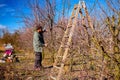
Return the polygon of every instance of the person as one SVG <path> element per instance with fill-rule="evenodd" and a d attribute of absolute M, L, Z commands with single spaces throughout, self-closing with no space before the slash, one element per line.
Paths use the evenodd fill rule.
<path fill-rule="evenodd" d="M 47 46 L 47 44 L 45 44 L 43 35 L 44 31 L 42 30 L 42 26 L 38 25 L 34 28 L 36 28 L 33 36 L 33 46 L 35 54 L 35 59 L 34 68 L 35 70 L 39 70 L 43 67 L 42 64 L 42 50 L 44 46 Z"/>
<path fill-rule="evenodd" d="M 8 61 L 12 62 L 13 56 L 12 56 L 14 48 L 13 47 L 13 46 L 9 43 L 4 45 L 5 48 L 5 52 L 2 59 L 0 60 L 4 62 L 7 60 L 10 60 Z"/>

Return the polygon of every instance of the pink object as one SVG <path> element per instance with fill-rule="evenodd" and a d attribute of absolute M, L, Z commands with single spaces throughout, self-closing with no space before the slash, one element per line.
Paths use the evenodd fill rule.
<path fill-rule="evenodd" d="M 5 53 L 7 55 L 11 55 L 12 54 L 12 50 L 6 50 Z"/>

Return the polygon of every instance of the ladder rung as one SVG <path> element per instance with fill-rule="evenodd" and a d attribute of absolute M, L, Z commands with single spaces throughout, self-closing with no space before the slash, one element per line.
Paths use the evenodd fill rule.
<path fill-rule="evenodd" d="M 76 16 L 72 16 L 71 19 L 74 19 L 75 17 Z"/>
<path fill-rule="evenodd" d="M 69 25 L 68 28 L 71 28 L 72 26 L 73 25 Z"/>
<path fill-rule="evenodd" d="M 64 48 L 64 45 L 62 45 L 61 48 Z"/>
<path fill-rule="evenodd" d="M 76 10 L 78 6 L 77 3 L 74 7 L 75 11 Z"/>
<path fill-rule="evenodd" d="M 52 76 L 49 77 L 53 79 L 56 80 L 56 78 Z"/>
<path fill-rule="evenodd" d="M 58 56 L 56 57 L 62 58 L 64 56 Z"/>
<path fill-rule="evenodd" d="M 69 38 L 69 36 L 65 36 L 65 38 Z"/>
<path fill-rule="evenodd" d="M 70 48 L 70 45 L 69 47 L 66 43 L 65 48 Z"/>
<path fill-rule="evenodd" d="M 54 66 L 55 68 L 60 69 L 60 67 Z"/>
<path fill-rule="evenodd" d="M 70 46 L 65 45 L 60 48 L 69 48 Z"/>

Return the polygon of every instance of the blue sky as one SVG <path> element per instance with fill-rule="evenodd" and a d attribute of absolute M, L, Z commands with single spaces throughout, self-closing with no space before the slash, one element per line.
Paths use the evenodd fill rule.
<path fill-rule="evenodd" d="M 0 28 L 7 28 L 10 32 L 14 32 L 15 30 L 20 29 L 18 28 L 23 26 L 23 23 L 20 23 L 21 20 L 18 16 L 21 14 L 20 11 L 27 11 L 27 8 L 26 10 L 25 6 L 27 2 L 27 0 L 0 0 Z"/>
<path fill-rule="evenodd" d="M 29 9 L 28 11 L 27 5 L 28 1 L 31 1 L 29 0 L 0 0 L 0 28 L 7 28 L 10 32 L 14 32 L 14 31 L 19 29 L 21 27 L 25 25 L 22 23 L 21 24 L 21 19 L 18 17 L 21 13 L 21 11 L 26 13 L 26 15 L 29 14 Z M 90 5 L 91 6 L 87 8 L 92 8 L 93 4 L 95 0 L 85 0 L 88 2 L 86 3 Z M 70 0 L 71 2 L 71 7 L 75 6 L 73 5 L 77 3 L 78 3 L 79 0 Z M 56 3 L 57 1 L 59 5 L 57 5 L 59 10 L 61 2 L 61 1 L 62 0 L 56 0 Z M 100 0 L 103 1 L 105 0 Z"/>

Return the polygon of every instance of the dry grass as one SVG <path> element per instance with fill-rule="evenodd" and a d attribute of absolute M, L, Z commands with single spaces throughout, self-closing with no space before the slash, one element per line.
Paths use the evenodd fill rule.
<path fill-rule="evenodd" d="M 19 58 L 20 62 L 18 63 L 19 62 L 7 63 L 1 63 L 0 66 L 0 80 L 48 80 L 50 73 L 50 71 L 52 67 L 52 62 L 51 60 L 53 59 L 49 58 L 50 56 L 50 54 L 46 54 L 45 53 L 44 58 L 42 63 L 45 68 L 45 69 L 40 70 L 42 71 L 35 71 L 33 70 L 34 62 L 34 55 L 33 53 L 29 53 L 29 56 L 28 53 L 23 56 L 20 56 Z M 65 67 L 66 71 L 64 78 L 64 80 L 69 80 L 67 79 L 72 80 L 73 78 L 73 77 L 75 78 L 79 75 L 77 71 L 76 74 L 74 71 L 74 75 L 73 74 L 73 72 L 70 73 L 68 70 L 69 69 L 68 65 Z M 72 77 L 71 75 L 72 74 L 73 76 Z"/>
<path fill-rule="evenodd" d="M 52 54 L 46 53 L 44 56 L 44 58 L 42 63 L 45 68 L 45 69 L 40 70 L 42 71 L 35 71 L 33 70 L 34 62 L 34 54 L 32 53 L 27 53 L 24 55 L 20 54 L 18 55 L 23 55 L 19 57 L 20 62 L 18 64 L 17 62 L 11 63 L 1 63 L 0 66 L 0 80 L 50 80 L 47 78 L 49 78 L 51 67 L 52 69 L 52 59 L 50 55 Z M 84 64 L 80 62 L 76 63 L 74 63 L 72 69 L 72 71 L 70 71 L 70 65 L 67 63 L 64 68 L 65 72 L 63 78 L 62 76 L 63 80 L 99 80 L 99 76 L 100 78 L 99 73 L 98 75 L 96 71 L 96 74 L 93 75 L 94 71 L 95 73 L 94 67 L 95 67 L 94 65 L 90 67 L 87 66 L 90 66 L 89 62 L 85 64 L 84 62 Z M 93 70 L 93 74 L 92 72 Z"/>

